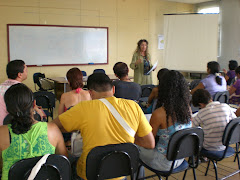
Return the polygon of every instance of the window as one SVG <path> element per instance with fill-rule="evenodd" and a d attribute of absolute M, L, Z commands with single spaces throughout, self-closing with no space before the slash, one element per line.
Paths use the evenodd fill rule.
<path fill-rule="evenodd" d="M 199 13 L 208 14 L 214 13 L 216 13 L 214 14 L 219 13 L 219 7 L 210 7 L 212 8 L 207 8 L 201 9 L 197 12 Z"/>

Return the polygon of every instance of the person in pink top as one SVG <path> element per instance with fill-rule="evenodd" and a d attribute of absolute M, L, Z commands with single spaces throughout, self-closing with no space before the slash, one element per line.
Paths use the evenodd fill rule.
<path fill-rule="evenodd" d="M 76 68 L 71 68 L 66 74 L 69 85 L 72 90 L 68 92 L 62 94 L 60 101 L 58 112 L 59 115 L 66 111 L 69 108 L 77 104 L 82 101 L 91 100 L 91 98 L 89 92 L 82 89 L 83 87 L 83 77 L 82 73 L 79 69 L 75 67 Z"/>
<path fill-rule="evenodd" d="M 6 106 L 4 100 L 4 95 L 7 89 L 11 86 L 15 84 L 20 83 L 26 79 L 27 79 L 27 73 L 28 75 L 27 66 L 26 67 L 25 62 L 22 60 L 12 60 L 14 61 L 10 61 L 7 65 L 6 72 L 7 72 L 8 80 L 7 80 L 1 84 L 0 85 L 0 125 L 3 125 L 3 121 L 5 117 L 6 117 L 8 113 L 6 109 Z"/>

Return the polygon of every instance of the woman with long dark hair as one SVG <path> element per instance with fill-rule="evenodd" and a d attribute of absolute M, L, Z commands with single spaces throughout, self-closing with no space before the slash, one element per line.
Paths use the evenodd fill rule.
<path fill-rule="evenodd" d="M 150 55 L 148 51 L 148 41 L 144 39 L 142 39 L 138 41 L 136 50 L 135 51 L 133 55 L 131 65 L 130 63 L 130 68 L 134 70 L 134 82 L 139 84 L 141 85 L 152 84 L 152 73 L 147 74 L 152 67 L 151 59 Z"/>
<path fill-rule="evenodd" d="M 158 96 L 157 109 L 154 111 L 150 120 L 150 123 L 153 129 L 152 131 L 154 136 L 159 138 L 154 149 L 150 149 L 140 148 L 140 158 L 148 165 L 153 168 L 157 170 L 163 171 L 167 171 L 171 168 L 172 162 L 166 159 L 167 149 L 169 140 L 172 134 L 177 131 L 184 128 L 191 127 L 191 120 L 190 99 L 190 95 L 187 82 L 181 73 L 177 71 L 172 70 L 167 72 L 166 72 L 160 82 L 158 92 Z M 176 161 L 174 168 L 180 166 L 183 161 L 183 159 Z"/>
<path fill-rule="evenodd" d="M 205 89 L 209 92 L 212 97 L 218 92 L 226 91 L 227 90 L 227 86 L 225 78 L 219 73 L 220 69 L 220 66 L 218 62 L 214 61 L 209 61 L 207 65 L 207 71 L 208 75 L 206 78 L 202 79 L 200 83 L 191 91 L 191 95 L 192 94 L 198 89 Z"/>
<path fill-rule="evenodd" d="M 28 87 L 21 83 L 13 85 L 5 92 L 4 99 L 6 104 L 7 110 L 12 117 L 11 124 L 2 126 L 0 126 L 0 151 L 2 156 L 3 162 L 2 180 L 8 180 L 8 172 L 11 166 L 18 161 L 22 159 L 30 158 L 38 156 L 42 156 L 46 154 L 61 154 L 67 156 L 67 151 L 63 139 L 62 135 L 60 131 L 57 126 L 53 123 L 49 123 L 36 121 L 33 117 L 34 112 L 33 108 L 35 105 L 32 91 Z"/>

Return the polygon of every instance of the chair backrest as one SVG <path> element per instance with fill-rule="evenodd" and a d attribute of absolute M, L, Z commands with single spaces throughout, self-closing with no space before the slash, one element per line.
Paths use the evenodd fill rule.
<path fill-rule="evenodd" d="M 81 71 L 83 76 L 87 76 L 87 75 L 86 71 Z"/>
<path fill-rule="evenodd" d="M 64 156 L 60 155 L 53 154 L 48 157 L 48 158 L 46 162 L 41 168 L 34 180 L 48 180 L 46 179 L 53 180 L 57 180 L 61 179 L 66 180 L 70 180 L 71 178 L 71 168 L 69 160 Z M 9 180 L 19 180 L 19 179 L 23 180 L 27 179 L 30 174 L 32 169 L 36 164 L 42 157 L 41 155 L 41 157 L 37 157 L 28 159 L 24 159 L 17 162 L 13 165 L 12 166 L 9 171 Z"/>
<path fill-rule="evenodd" d="M 40 73 L 39 71 L 38 73 L 34 73 L 33 76 L 34 85 L 35 84 L 37 84 L 39 88 L 39 90 L 43 90 L 41 84 L 39 80 L 39 78 L 45 78 L 45 74 Z"/>
<path fill-rule="evenodd" d="M 34 92 L 33 94 L 35 101 L 36 99 L 36 103 L 38 106 L 42 106 L 44 108 L 54 108 L 55 106 L 55 95 L 53 93 L 46 91 L 37 91 L 39 92 Z"/>
<path fill-rule="evenodd" d="M 5 125 L 10 124 L 13 118 L 9 113 L 4 119 L 3 121 L 3 125 Z"/>
<path fill-rule="evenodd" d="M 139 153 L 138 149 L 135 144 L 129 143 L 124 143 L 122 144 L 114 144 L 103 146 L 99 146 L 92 149 L 89 153 L 87 157 L 86 166 L 86 175 L 88 180 L 104 179 L 108 179 L 113 178 L 130 175 L 134 176 L 133 175 L 133 173 L 137 171 L 139 160 Z"/>
<path fill-rule="evenodd" d="M 167 152 L 167 159 L 171 161 L 184 158 L 193 156 L 197 156 L 200 151 L 202 147 L 204 134 L 202 128 L 198 127 L 194 127 L 192 128 L 188 128 L 180 130 L 174 133 L 171 137 L 169 141 Z"/>
<path fill-rule="evenodd" d="M 95 73 L 104 73 L 105 75 L 105 70 L 103 69 L 96 69 L 92 72 Z"/>
<path fill-rule="evenodd" d="M 226 126 L 223 134 L 222 141 L 223 145 L 227 146 L 232 144 L 236 144 L 236 143 L 240 142 L 240 118 L 236 118 L 232 120 L 226 125 L 228 126 Z"/>
<path fill-rule="evenodd" d="M 214 96 L 213 101 L 219 101 L 221 103 L 228 103 L 229 99 L 229 91 L 224 91 L 222 92 L 217 92 Z"/>
<path fill-rule="evenodd" d="M 152 84 L 148 84 L 150 85 L 142 85 L 141 88 L 142 89 L 142 93 L 141 97 L 149 97 L 150 93 L 151 95 L 152 89 L 156 86 Z"/>

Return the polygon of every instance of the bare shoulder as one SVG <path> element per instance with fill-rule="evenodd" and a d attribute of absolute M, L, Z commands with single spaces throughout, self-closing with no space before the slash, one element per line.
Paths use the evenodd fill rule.
<path fill-rule="evenodd" d="M 5 133 L 5 136 L 7 131 L 7 134 L 9 130 L 8 129 L 7 125 L 4 125 L 0 126 L 0 137 L 5 137 L 1 135 L 4 135 Z"/>
<path fill-rule="evenodd" d="M 161 107 L 157 109 L 152 113 L 152 117 L 159 118 L 167 117 L 166 116 L 166 112 L 164 108 L 162 107 Z"/>
<path fill-rule="evenodd" d="M 59 129 L 57 125 L 53 122 L 49 122 L 51 123 L 47 123 L 48 130 L 50 133 L 54 132 L 59 131 Z"/>

